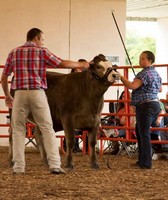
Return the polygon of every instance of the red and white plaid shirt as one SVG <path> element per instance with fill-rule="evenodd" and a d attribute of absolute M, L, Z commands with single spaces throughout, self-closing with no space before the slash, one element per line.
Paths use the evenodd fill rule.
<path fill-rule="evenodd" d="M 46 48 L 42 47 L 38 47 L 32 42 L 26 42 L 23 46 L 16 48 L 10 52 L 10 53 L 8 57 L 4 68 L 3 73 L 7 75 L 11 75 L 12 71 L 14 74 L 14 80 L 12 81 L 11 88 L 14 89 L 23 89 L 27 88 L 32 89 L 37 89 L 41 88 L 45 89 L 47 88 L 46 75 L 46 71 L 47 67 L 51 67 L 56 68 L 62 61 L 61 59 L 53 54 Z"/>

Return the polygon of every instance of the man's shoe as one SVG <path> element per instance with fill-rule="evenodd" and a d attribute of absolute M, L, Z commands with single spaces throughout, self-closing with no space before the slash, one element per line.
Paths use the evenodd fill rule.
<path fill-rule="evenodd" d="M 51 169 L 50 170 L 50 174 L 58 174 L 56 175 L 62 174 L 66 174 L 66 172 L 61 168 L 53 168 Z"/>
<path fill-rule="evenodd" d="M 13 176 L 18 176 L 23 177 L 25 174 L 25 172 L 13 172 Z"/>

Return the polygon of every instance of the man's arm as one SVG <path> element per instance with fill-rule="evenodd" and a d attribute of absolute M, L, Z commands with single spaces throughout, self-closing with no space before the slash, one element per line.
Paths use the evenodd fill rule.
<path fill-rule="evenodd" d="M 13 104 L 13 98 L 10 94 L 9 88 L 8 85 L 8 76 L 4 74 L 2 74 L 1 79 L 1 83 L 5 96 L 5 102 L 7 107 L 12 108 Z"/>
<path fill-rule="evenodd" d="M 79 62 L 72 61 L 68 60 L 62 60 L 62 61 L 59 66 L 62 67 L 73 69 L 74 68 L 89 68 L 89 63 L 87 61 Z"/>

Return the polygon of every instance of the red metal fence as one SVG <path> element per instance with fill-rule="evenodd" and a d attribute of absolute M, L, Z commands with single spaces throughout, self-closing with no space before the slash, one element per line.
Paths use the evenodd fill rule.
<path fill-rule="evenodd" d="M 125 129 L 126 131 L 126 137 L 124 138 L 108 138 L 106 137 L 98 138 L 100 141 L 100 148 L 104 148 L 102 146 L 102 142 L 108 140 L 116 141 L 133 142 L 137 142 L 136 139 L 132 139 L 131 134 L 131 130 L 135 129 L 133 128 L 135 127 L 130 127 L 130 118 L 131 114 L 129 112 L 129 105 L 130 99 L 128 99 L 128 92 L 127 88 L 124 88 L 126 94 L 124 102 L 126 102 L 126 111 L 124 115 L 127 116 L 126 119 L 126 125 L 121 127 L 122 126 L 104 126 L 101 128 L 106 128 L 106 129 L 110 128 L 115 129 Z M 161 70 L 158 72 L 162 75 L 160 76 L 164 75 L 162 73 L 163 69 L 166 69 L 166 76 L 167 76 L 163 82 L 163 87 L 166 87 L 167 92 L 168 90 L 168 64 L 163 64 L 165 65 L 153 65 L 157 68 L 155 69 Z M 125 77 L 129 79 L 129 70 L 131 70 L 131 68 L 127 66 L 120 66 L 118 68 Z M 114 102 L 122 102 L 123 100 L 112 99 L 110 100 L 104 100 L 105 103 Z M 102 116 L 115 116 L 118 114 L 114 113 L 110 113 L 108 112 L 106 113 L 102 113 Z M 1 133 L 0 131 L 0 138 L 5 138 L 9 137 L 8 133 Z M 2 110 L 0 107 L 0 115 L 4 114 L 8 115 L 8 110 Z M 151 130 L 164 130 L 168 132 L 168 128 L 160 128 L 156 127 L 158 128 L 151 128 Z M 153 141 L 150 142 L 154 143 L 164 143 L 162 144 L 168 143 L 168 141 L 162 141 L 157 140 Z M 119 84 L 114 84 L 110 87 L 118 87 L 118 88 L 122 86 L 123 88 L 123 84 L 121 83 L 117 83 Z M 0 127 L 9 127 L 9 124 L 0 123 Z M 4 96 L 0 96 L 0 101 L 4 101 Z M 161 99 L 161 100 L 163 103 L 168 102 L 166 99 Z M 138 66 L 134 66 L 135 70 L 139 68 Z M 163 114 L 160 116 L 168 116 L 168 114 Z M 31 134 L 31 132 L 30 134 L 31 129 L 29 129 L 29 138 Z M 0 66 L 0 68 L 3 68 L 3 66 Z M 99 150 L 102 152 L 102 149 Z M 166 98 L 166 93 L 165 96 Z"/>

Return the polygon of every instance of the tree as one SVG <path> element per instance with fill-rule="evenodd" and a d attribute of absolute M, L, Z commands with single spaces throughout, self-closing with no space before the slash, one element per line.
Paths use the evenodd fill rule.
<path fill-rule="evenodd" d="M 128 54 L 132 63 L 132 65 L 139 65 L 139 56 L 141 52 L 145 50 L 149 50 L 153 52 L 155 55 L 156 49 L 156 42 L 155 38 L 148 36 L 143 36 L 139 34 L 140 33 L 134 31 L 128 30 L 126 34 L 126 46 Z M 127 58 L 126 59 L 126 65 L 130 65 Z"/>

